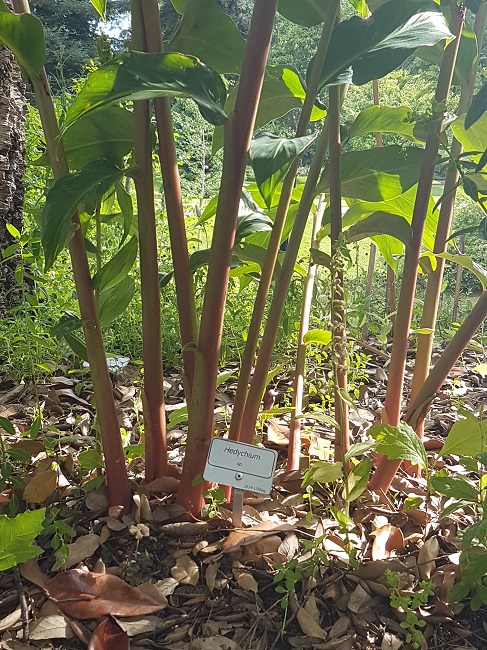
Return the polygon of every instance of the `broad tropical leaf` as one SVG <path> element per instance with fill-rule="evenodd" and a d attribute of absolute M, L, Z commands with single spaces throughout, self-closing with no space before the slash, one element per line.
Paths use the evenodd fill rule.
<path fill-rule="evenodd" d="M 43 549 L 33 545 L 34 540 L 42 531 L 42 526 L 45 514 L 45 508 L 29 511 L 19 514 L 10 519 L 7 515 L 0 515 L 0 572 L 6 570 L 41 554 Z"/>
<path fill-rule="evenodd" d="M 132 299 L 135 292 L 135 284 L 133 279 L 129 275 L 117 284 L 106 290 L 101 292 L 100 298 L 99 317 L 101 326 L 104 327 L 108 325 L 121 315 L 128 306 Z"/>
<path fill-rule="evenodd" d="M 468 128 L 465 126 L 467 114 L 461 115 L 452 123 L 452 129 L 456 138 L 462 145 L 466 152 L 472 152 L 469 157 L 476 162 L 480 161 L 482 154 L 487 148 L 487 114 L 483 113 L 475 122 L 473 125 Z"/>
<path fill-rule="evenodd" d="M 307 331 L 303 338 L 303 342 L 306 344 L 315 343 L 313 344 L 325 345 L 325 346 L 330 344 L 332 340 L 332 334 L 330 331 L 321 329 L 311 329 Z"/>
<path fill-rule="evenodd" d="M 263 132 L 256 135 L 253 139 L 250 150 L 250 160 L 260 192 L 268 208 L 271 207 L 273 197 L 278 184 L 283 181 L 293 163 L 311 144 L 316 136 L 312 135 L 292 139 L 282 138 L 271 133 Z"/>
<path fill-rule="evenodd" d="M 34 78 L 39 75 L 44 65 L 46 57 L 46 51 L 43 27 L 38 18 L 29 13 L 15 14 L 10 11 L 3 0 L 0 0 L 0 41 L 13 52 L 19 64 L 30 78 Z"/>
<path fill-rule="evenodd" d="M 468 129 L 484 114 L 487 109 L 487 82 L 483 84 L 483 85 L 479 91 L 474 97 L 465 119 L 465 128 Z"/>
<path fill-rule="evenodd" d="M 465 417 L 458 419 L 452 426 L 439 455 L 444 456 L 450 454 L 475 457 L 479 454 L 487 451 L 487 420 L 481 420 L 471 413 L 467 411 L 462 411 L 461 415 Z"/>
<path fill-rule="evenodd" d="M 94 7 L 104 22 L 105 20 L 106 22 L 106 10 L 107 0 L 91 0 L 91 2 Z"/>
<path fill-rule="evenodd" d="M 421 126 L 418 125 L 413 115 L 412 109 L 406 106 L 395 107 L 381 106 L 370 106 L 362 111 L 357 117 L 350 128 L 350 138 L 369 133 L 379 132 L 386 133 L 393 133 L 404 137 L 415 143 L 424 142 L 425 138 L 421 132 Z"/>
<path fill-rule="evenodd" d="M 371 237 L 379 235 L 388 235 L 397 239 L 404 244 L 408 244 L 412 237 L 412 231 L 410 226 L 406 219 L 401 216 L 391 214 L 384 212 L 376 212 L 350 227 L 346 233 L 346 237 L 348 242 L 358 241 L 366 237 Z"/>
<path fill-rule="evenodd" d="M 258 130 L 273 120 L 286 114 L 292 109 L 301 107 L 306 96 L 306 92 L 299 74 L 292 67 L 279 66 L 267 66 L 259 103 L 254 130 Z M 214 132 L 212 147 L 213 154 L 223 146 L 223 127 L 217 127 Z M 311 115 L 311 121 L 317 121 L 326 116 L 326 111 L 319 103 L 315 103 Z M 228 115 L 234 108 L 238 87 L 235 87 L 229 95 L 225 106 L 225 110 Z"/>
<path fill-rule="evenodd" d="M 476 37 L 474 33 L 464 28 L 462 32 L 459 49 L 457 56 L 453 80 L 453 84 L 458 85 L 467 83 L 473 67 L 478 55 L 478 49 Z M 416 56 L 429 63 L 440 65 L 442 60 L 445 48 L 443 40 L 434 46 L 430 47 L 421 47 L 415 53 Z"/>
<path fill-rule="evenodd" d="M 162 96 L 193 98 L 198 105 L 203 116 L 212 124 L 222 124 L 226 118 L 223 108 L 226 97 L 226 90 L 222 79 L 215 71 L 209 68 L 193 57 L 173 53 L 155 54 L 132 51 L 108 63 L 89 75 L 85 84 L 67 111 L 65 129 L 82 116 L 88 113 L 122 101 L 133 100 L 146 100 Z"/>
<path fill-rule="evenodd" d="M 487 289 L 487 270 L 474 261 L 467 255 L 457 255 L 446 252 L 437 255 L 437 256 L 446 259 L 463 267 L 470 271 L 475 275 L 482 285 L 483 289 Z"/>
<path fill-rule="evenodd" d="M 420 11 L 431 7 L 429 0 L 390 0 L 378 8 L 371 17 L 365 20 L 357 16 L 353 16 L 339 24 L 333 31 L 327 57 L 324 64 L 321 77 L 321 86 L 332 84 L 352 82 L 358 86 L 374 79 L 381 78 L 396 68 L 419 47 L 435 45 L 438 41 L 452 37 L 443 15 L 435 11 Z"/>
<path fill-rule="evenodd" d="M 132 268 L 136 260 L 138 248 L 138 241 L 136 237 L 132 237 L 127 244 L 118 251 L 113 258 L 108 261 L 94 276 L 92 280 L 93 288 L 105 291 L 117 285 L 121 280 L 125 278 Z"/>
<path fill-rule="evenodd" d="M 47 271 L 52 266 L 57 256 L 69 242 L 73 234 L 72 216 L 77 212 L 79 206 L 88 200 L 92 201 L 94 197 L 102 197 L 112 184 L 122 176 L 123 171 L 104 159 L 90 164 L 78 173 L 66 175 L 58 180 L 48 192 L 43 212 L 42 223 L 42 242 L 45 254 L 45 267 Z"/>
<path fill-rule="evenodd" d="M 325 20 L 327 7 L 329 0 L 299 0 L 299 3 L 294 0 L 278 0 L 278 9 L 279 13 L 292 22 L 301 25 L 308 27 L 319 24 Z"/>
<path fill-rule="evenodd" d="M 220 73 L 240 73 L 245 46 L 245 42 L 231 18 L 225 14 L 213 0 L 188 0 L 184 5 L 182 18 L 172 39 L 165 46 L 165 52 L 178 52 L 196 57 Z"/>
<path fill-rule="evenodd" d="M 359 199 L 367 201 L 383 201 L 399 196 L 418 182 L 423 153 L 422 149 L 410 147 L 404 148 L 397 146 L 388 146 L 368 150 L 345 152 L 341 158 L 341 171 L 342 193 L 343 197 Z M 329 191 L 329 172 L 326 168 L 315 190 L 316 195 Z"/>

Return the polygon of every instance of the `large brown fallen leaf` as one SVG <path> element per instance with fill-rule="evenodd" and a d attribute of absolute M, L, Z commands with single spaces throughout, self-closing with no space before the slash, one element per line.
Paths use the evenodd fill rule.
<path fill-rule="evenodd" d="M 89 572 L 74 569 L 59 574 L 47 582 L 46 588 L 49 596 L 63 612 L 74 618 L 84 619 L 93 618 L 98 618 L 109 615 L 120 616 L 136 616 L 152 613 L 164 608 L 162 604 L 157 602 L 140 591 L 128 585 L 121 579 L 113 575 Z"/>
<path fill-rule="evenodd" d="M 99 624 L 94 631 L 90 639 L 87 650 L 130 650 L 130 644 L 128 636 L 115 622 L 109 619 L 106 619 Z"/>
<path fill-rule="evenodd" d="M 88 534 L 80 537 L 72 544 L 68 545 L 69 554 L 65 561 L 65 568 L 68 569 L 74 566 L 85 559 L 91 557 L 95 551 L 99 548 L 101 542 L 99 536 L 95 534 Z"/>
<path fill-rule="evenodd" d="M 50 496 L 55 492 L 58 482 L 58 473 L 52 469 L 48 469 L 48 470 L 40 472 L 34 476 L 24 489 L 23 496 L 24 499 L 32 503 L 41 504 Z"/>
<path fill-rule="evenodd" d="M 29 638 L 32 640 L 47 640 L 56 638 L 57 639 L 69 639 L 74 637 L 74 634 L 67 619 L 61 615 L 50 615 L 41 617 L 32 623 L 29 634 Z"/>
<path fill-rule="evenodd" d="M 240 549 L 240 547 L 251 544 L 264 537 L 273 535 L 277 532 L 294 530 L 294 526 L 290 524 L 277 524 L 272 521 L 265 521 L 249 529 L 236 529 L 227 537 L 222 546 L 222 551 L 225 553 L 232 553 Z"/>
<path fill-rule="evenodd" d="M 372 560 L 383 560 L 388 558 L 393 550 L 403 550 L 405 545 L 402 532 L 399 528 L 388 523 L 385 525 L 371 532 L 370 535 L 374 537 L 372 548 Z"/>
<path fill-rule="evenodd" d="M 171 568 L 171 576 L 181 584 L 189 584 L 194 586 L 198 583 L 199 577 L 199 570 L 197 565 L 187 554 L 179 557 L 175 566 Z"/>
<path fill-rule="evenodd" d="M 296 614 L 297 620 L 302 631 L 309 637 L 319 638 L 322 639 L 326 638 L 326 632 L 321 627 L 319 623 L 320 616 L 314 595 L 312 593 L 308 598 L 304 606 L 299 608 Z"/>
<path fill-rule="evenodd" d="M 432 573 L 436 569 L 436 564 L 435 560 L 437 559 L 439 552 L 439 543 L 437 537 L 431 537 L 425 541 L 418 554 L 417 564 L 420 578 L 423 580 L 429 580 Z"/>

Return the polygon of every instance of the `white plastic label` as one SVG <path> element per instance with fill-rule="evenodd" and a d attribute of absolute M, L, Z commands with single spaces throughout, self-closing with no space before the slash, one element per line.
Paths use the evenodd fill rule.
<path fill-rule="evenodd" d="M 240 489 L 252 491 L 264 494 L 270 494 L 278 452 L 253 445 L 231 441 L 220 438 L 213 438 L 211 442 L 205 469 L 203 474 L 205 480 Z"/>

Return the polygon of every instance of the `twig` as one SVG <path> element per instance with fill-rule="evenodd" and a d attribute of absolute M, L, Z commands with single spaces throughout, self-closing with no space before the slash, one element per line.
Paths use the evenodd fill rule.
<path fill-rule="evenodd" d="M 28 607 L 27 601 L 23 587 L 21 579 L 20 572 L 18 566 L 15 566 L 13 570 L 14 579 L 16 588 L 17 588 L 21 610 L 22 630 L 23 629 L 22 638 L 23 643 L 27 643 L 29 636 L 29 624 L 30 626 Z"/>

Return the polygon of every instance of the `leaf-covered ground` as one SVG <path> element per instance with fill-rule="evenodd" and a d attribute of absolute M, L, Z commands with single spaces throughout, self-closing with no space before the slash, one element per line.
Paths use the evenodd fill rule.
<path fill-rule="evenodd" d="M 262 442 L 279 452 L 278 468 L 271 496 L 244 495 L 243 528 L 234 528 L 230 506 L 219 504 L 216 491 L 206 519 L 193 519 L 174 503 L 186 438 L 181 382 L 176 375 L 166 378 L 167 411 L 172 427 L 169 433 L 171 475 L 144 486 L 139 432 L 141 421 L 138 368 L 128 365 L 115 373 L 114 388 L 121 425 L 126 432 L 127 455 L 134 494 L 133 513 L 120 519 L 108 509 L 101 475 L 99 450 L 94 435 L 89 376 L 61 370 L 48 383 L 35 387 L 28 382 L 17 387 L 5 379 L 0 386 L 0 416 L 11 421 L 15 433 L 2 431 L 6 448 L 21 450 L 10 457 L 13 473 L 25 481 L 9 487 L 0 497 L 0 507 L 5 513 L 14 493 L 19 500 L 19 509 L 47 507 L 49 529 L 36 539 L 44 554 L 0 575 L 0 649 L 13 650 L 28 648 L 121 649 L 138 646 L 198 650 L 236 650 L 242 648 L 395 649 L 419 646 L 438 649 L 487 648 L 486 608 L 473 613 L 467 605 L 448 603 L 447 593 L 458 578 L 461 533 L 476 522 L 469 506 L 440 519 L 448 497 L 427 496 L 425 480 L 399 472 L 388 495 L 378 499 L 366 492 L 350 507 L 350 521 L 343 516 L 344 506 L 339 486 L 315 484 L 309 493 L 302 490 L 302 472 L 286 473 L 287 416 L 279 411 L 262 424 Z M 477 415 L 487 401 L 487 380 L 472 369 L 480 362 L 477 353 L 467 353 L 439 393 L 426 422 L 428 455 L 432 463 L 461 408 Z M 370 355 L 351 420 L 354 442 L 366 440 L 368 428 L 380 419 L 389 356 L 372 348 L 363 350 Z M 332 429 L 313 420 L 304 421 L 302 470 L 314 462 L 328 458 L 333 445 Z M 215 414 L 216 425 L 222 435 L 227 426 L 236 381 L 230 377 L 219 388 Z M 438 461 L 436 468 L 445 467 L 448 476 L 467 476 L 470 472 L 451 454 Z M 279 406 L 285 404 L 290 379 L 283 376 L 265 398 Z M 44 422 L 39 431 L 32 414 L 39 400 Z"/>

